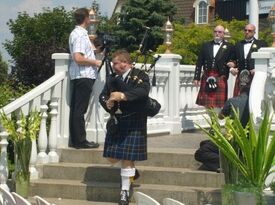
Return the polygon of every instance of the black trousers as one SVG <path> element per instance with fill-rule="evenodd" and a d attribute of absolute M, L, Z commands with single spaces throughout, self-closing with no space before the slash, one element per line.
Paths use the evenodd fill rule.
<path fill-rule="evenodd" d="M 219 151 L 218 147 L 211 141 L 209 140 L 205 140 L 200 143 L 200 147 L 195 153 L 195 159 L 203 164 L 201 167 L 201 169 L 211 171 L 217 171 L 218 168 L 220 168 L 219 159 Z"/>
<path fill-rule="evenodd" d="M 94 79 L 84 78 L 80 79 L 76 79 L 71 81 L 72 87 L 72 92 L 70 108 L 70 135 L 71 145 L 77 145 L 82 143 L 86 141 L 86 136 L 85 121 L 84 116 L 87 111 L 89 104 L 90 98 L 92 91 L 93 85 L 95 81 Z"/>

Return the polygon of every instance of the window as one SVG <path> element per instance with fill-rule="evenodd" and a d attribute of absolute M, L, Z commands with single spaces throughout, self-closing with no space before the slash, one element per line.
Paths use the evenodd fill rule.
<path fill-rule="evenodd" d="M 208 23 L 209 9 L 209 1 L 207 0 L 196 0 L 193 5 L 193 6 L 195 9 L 195 23 L 198 24 L 206 24 Z"/>
<path fill-rule="evenodd" d="M 202 1 L 199 3 L 198 10 L 198 24 L 206 24 L 207 22 L 208 14 L 207 9 L 208 11 L 208 6 L 206 2 Z"/>

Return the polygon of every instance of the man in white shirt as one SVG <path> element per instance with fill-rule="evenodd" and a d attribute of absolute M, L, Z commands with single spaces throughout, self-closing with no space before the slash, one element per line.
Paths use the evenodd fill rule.
<path fill-rule="evenodd" d="M 254 75 L 254 68 L 255 64 L 254 59 L 251 58 L 251 54 L 258 51 L 261 47 L 266 47 L 267 45 L 266 41 L 256 39 L 254 36 L 256 32 L 255 33 L 256 28 L 255 25 L 251 24 L 247 24 L 244 29 L 244 40 L 237 42 L 235 46 L 236 64 L 236 68 L 231 68 L 230 71 L 233 75 L 237 75 L 237 77 L 234 90 L 234 96 L 238 96 L 240 94 L 240 90 L 239 83 L 240 85 L 239 78 L 239 74 L 240 74 L 242 70 L 249 70 L 252 76 Z"/>
<path fill-rule="evenodd" d="M 85 8 L 80 8 L 75 11 L 74 15 L 76 23 L 77 24 L 75 28 L 71 33 L 69 39 L 69 46 L 72 59 L 69 66 L 69 71 L 71 80 L 72 88 L 72 92 L 70 108 L 70 128 L 71 146 L 77 148 L 97 148 L 99 145 L 93 142 L 88 142 L 86 138 L 85 121 L 84 116 L 87 111 L 91 94 L 92 92 L 92 88 L 98 73 L 97 68 L 101 65 L 101 61 L 96 60 L 94 52 L 94 47 L 89 38 L 88 33 L 86 29 L 90 23 L 89 14 L 89 10 Z"/>

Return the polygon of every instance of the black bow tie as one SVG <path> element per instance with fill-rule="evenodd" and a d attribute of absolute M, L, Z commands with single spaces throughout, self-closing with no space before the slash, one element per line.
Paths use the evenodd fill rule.
<path fill-rule="evenodd" d="M 221 43 L 222 42 L 217 42 L 213 41 L 213 44 L 216 45 L 220 45 Z"/>
<path fill-rule="evenodd" d="M 245 44 L 252 43 L 254 39 L 250 40 L 245 40 Z"/>

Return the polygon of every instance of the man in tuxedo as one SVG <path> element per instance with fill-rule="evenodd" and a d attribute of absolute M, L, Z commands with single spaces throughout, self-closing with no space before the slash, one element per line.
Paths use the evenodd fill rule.
<path fill-rule="evenodd" d="M 256 28 L 253 24 L 249 24 L 245 26 L 244 33 L 244 37 L 245 39 L 236 43 L 235 48 L 236 63 L 236 67 L 235 68 L 231 68 L 230 71 L 233 75 L 237 76 L 234 91 L 234 96 L 238 96 L 240 93 L 239 80 L 240 82 L 239 75 L 244 69 L 249 70 L 252 76 L 254 75 L 255 69 L 254 65 L 255 63 L 254 59 L 251 58 L 251 54 L 258 51 L 261 47 L 266 47 L 267 43 L 263 40 L 259 40 L 254 37 Z"/>
<path fill-rule="evenodd" d="M 196 86 L 200 86 L 200 88 L 196 103 L 207 108 L 219 108 L 223 107 L 224 103 L 227 99 L 227 80 L 229 76 L 229 68 L 234 66 L 234 49 L 233 45 L 225 41 L 224 40 L 224 26 L 219 25 L 214 28 L 214 40 L 204 43 L 202 47 L 197 61 L 195 70 L 194 83 Z"/>

